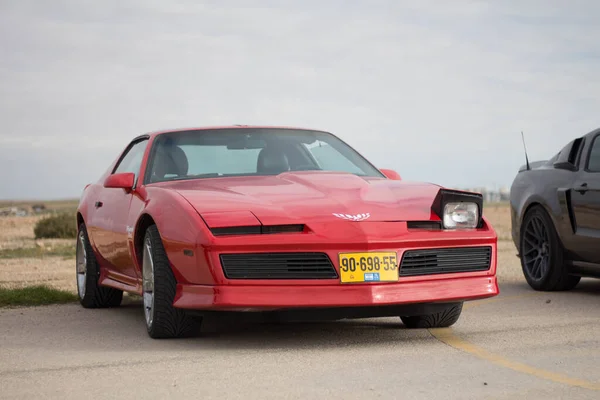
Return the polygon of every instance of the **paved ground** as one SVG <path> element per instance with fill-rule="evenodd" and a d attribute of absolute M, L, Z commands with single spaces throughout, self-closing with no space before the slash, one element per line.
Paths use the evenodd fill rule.
<path fill-rule="evenodd" d="M 84 310 L 74 305 L 0 311 L 0 399 L 60 398 L 171 398 L 284 399 L 288 398 L 325 399 L 377 398 L 486 399 L 540 398 L 599 399 L 600 393 L 600 280 L 584 280 L 576 290 L 568 293 L 536 293 L 519 281 L 503 283 L 501 297 L 468 304 L 460 321 L 451 329 L 406 331 L 398 319 L 388 318 L 327 323 L 271 325 L 224 322 L 208 324 L 202 336 L 193 339 L 162 341 L 151 340 L 146 336 L 140 304 L 134 304 L 111 310 Z"/>

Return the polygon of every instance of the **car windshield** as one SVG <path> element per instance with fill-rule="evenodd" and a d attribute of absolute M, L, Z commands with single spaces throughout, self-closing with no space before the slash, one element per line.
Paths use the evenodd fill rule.
<path fill-rule="evenodd" d="M 146 179 L 148 183 L 177 180 L 233 176 L 248 176 L 275 175 L 290 171 L 329 171 L 350 173 L 361 176 L 384 177 L 377 169 L 348 145 L 333 135 L 325 132 L 295 129 L 255 128 L 200 130 L 165 133 L 156 137 L 150 156 Z"/>

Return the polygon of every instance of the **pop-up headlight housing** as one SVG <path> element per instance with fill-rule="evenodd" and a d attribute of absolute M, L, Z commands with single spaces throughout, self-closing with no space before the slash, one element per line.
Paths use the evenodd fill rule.
<path fill-rule="evenodd" d="M 483 196 L 478 193 L 467 192 L 445 189 L 440 189 L 432 205 L 432 211 L 439 216 L 444 229 L 472 229 L 481 227 L 483 222 L 482 218 Z"/>

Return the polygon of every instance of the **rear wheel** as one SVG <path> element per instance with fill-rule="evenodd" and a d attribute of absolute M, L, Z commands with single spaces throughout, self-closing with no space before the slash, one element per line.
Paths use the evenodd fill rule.
<path fill-rule="evenodd" d="M 76 274 L 78 295 L 80 303 L 84 308 L 98 308 L 117 307 L 122 303 L 123 291 L 108 287 L 100 286 L 98 282 L 100 271 L 94 252 L 89 241 L 85 225 L 83 223 L 79 225 L 76 248 Z"/>
<path fill-rule="evenodd" d="M 463 304 L 461 301 L 461 303 L 451 306 L 444 310 L 433 314 L 413 316 L 401 316 L 400 318 L 406 327 L 412 329 L 435 328 L 439 328 L 448 327 L 456 323 L 459 319 L 462 312 Z"/>
<path fill-rule="evenodd" d="M 148 228 L 145 235 L 142 253 L 143 297 L 144 312 L 147 330 L 150 337 L 155 338 L 172 338 L 192 335 L 200 327 L 201 319 L 191 317 L 183 310 L 172 307 L 176 291 L 176 281 L 160 237 L 157 227 L 153 225 Z"/>
<path fill-rule="evenodd" d="M 573 289 L 579 282 L 581 277 L 570 275 L 567 269 L 564 257 L 564 250 L 558 236 L 551 218 L 541 206 L 534 206 L 525 215 L 521 229 L 520 240 L 520 256 L 523 273 L 527 282 L 534 290 L 545 291 L 560 291 Z"/>

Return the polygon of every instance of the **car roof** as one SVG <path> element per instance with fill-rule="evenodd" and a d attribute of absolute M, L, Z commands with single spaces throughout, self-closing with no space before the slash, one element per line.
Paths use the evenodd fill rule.
<path fill-rule="evenodd" d="M 242 130 L 247 129 L 267 129 L 290 130 L 301 130 L 317 132 L 322 132 L 329 133 L 322 130 L 304 128 L 300 127 L 286 126 L 241 125 L 230 125 L 228 126 L 212 126 L 198 127 L 182 128 L 167 130 L 163 130 L 151 132 L 145 134 L 140 136 L 148 137 L 148 136 L 152 137 L 167 133 L 184 132 L 198 131 L 207 130 L 229 130 L 238 129 Z"/>
<path fill-rule="evenodd" d="M 598 128 L 591 131 L 584 135 L 582 136 L 585 138 L 589 138 L 598 134 L 599 132 L 600 134 L 600 128 Z"/>

